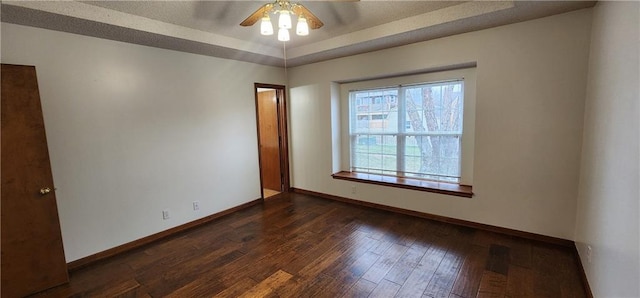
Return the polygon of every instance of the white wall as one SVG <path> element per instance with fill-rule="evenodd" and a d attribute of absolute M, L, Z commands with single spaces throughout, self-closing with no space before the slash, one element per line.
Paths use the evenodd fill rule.
<path fill-rule="evenodd" d="M 640 4 L 636 2 L 599 2 L 594 9 L 589 65 L 581 171 L 577 213 L 576 240 L 582 262 L 595 297 L 640 297 L 640 187 L 640 153 L 639 149 L 640 87 Z M 588 256 L 587 245 L 592 247 L 591 257 Z"/>
<path fill-rule="evenodd" d="M 51 160 L 67 261 L 72 261 L 241 204 L 260 197 L 254 91 L 254 82 L 284 84 L 284 72 L 278 68 L 141 46 L 77 35 L 2 23 L 2 63 L 36 65 Z M 162 209 L 170 209 L 172 219 L 162 220 Z M 192 201 L 200 201 L 200 212 L 192 212 Z"/>
<path fill-rule="evenodd" d="M 591 14 L 588 9 L 536 20 L 443 38 L 435 40 L 293 68 L 289 69 L 292 173 L 292 185 L 298 188 L 476 222 L 573 240 L 575 229 L 575 214 L 578 185 Z M 474 177 L 473 189 L 475 196 L 470 199 L 331 179 L 336 149 L 332 142 L 337 124 L 332 122 L 335 105 L 335 81 L 351 80 L 473 62 L 477 62 L 477 93 Z M 351 194 L 351 185 L 356 185 L 357 194 Z"/>

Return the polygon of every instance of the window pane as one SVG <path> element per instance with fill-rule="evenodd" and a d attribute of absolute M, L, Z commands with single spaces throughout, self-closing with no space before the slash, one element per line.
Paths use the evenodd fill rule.
<path fill-rule="evenodd" d="M 398 110 L 397 101 L 398 93 L 397 89 L 379 89 L 381 90 L 358 91 L 351 92 L 351 106 L 350 117 L 352 120 L 352 132 L 378 133 L 385 132 L 398 132 Z"/>
<path fill-rule="evenodd" d="M 356 135 L 355 147 L 353 157 L 353 168 L 359 171 L 376 171 L 376 173 L 391 173 L 395 174 L 397 161 L 397 136 L 377 135 Z"/>
<path fill-rule="evenodd" d="M 454 132 L 460 134 L 462 133 L 463 91 L 462 81 L 433 84 L 428 84 L 406 87 L 404 91 L 406 106 L 407 132 Z"/>
<path fill-rule="evenodd" d="M 405 147 L 405 171 L 407 176 L 424 178 L 445 181 L 458 181 L 460 176 L 460 160 L 461 144 L 459 136 L 410 136 L 406 138 Z"/>

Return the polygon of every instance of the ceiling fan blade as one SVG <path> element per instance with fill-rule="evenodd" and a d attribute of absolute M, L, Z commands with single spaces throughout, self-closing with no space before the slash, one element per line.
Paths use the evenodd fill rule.
<path fill-rule="evenodd" d="M 273 8 L 273 3 L 269 3 L 264 5 L 257 10 L 247 18 L 239 24 L 242 26 L 251 26 L 253 25 L 259 20 L 267 13 Z"/>
<path fill-rule="evenodd" d="M 313 29 L 317 29 L 322 27 L 324 25 L 320 19 L 311 13 L 307 8 L 300 4 L 294 4 L 293 6 L 292 4 L 292 9 L 295 14 L 299 16 L 302 15 L 306 18 L 309 25 L 309 28 Z"/>

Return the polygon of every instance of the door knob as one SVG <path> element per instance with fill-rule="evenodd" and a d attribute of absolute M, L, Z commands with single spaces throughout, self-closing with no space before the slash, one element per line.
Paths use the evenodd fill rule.
<path fill-rule="evenodd" d="M 48 187 L 44 187 L 46 188 L 41 188 L 40 190 L 40 194 L 43 195 L 49 194 L 51 191 L 52 190 Z"/>

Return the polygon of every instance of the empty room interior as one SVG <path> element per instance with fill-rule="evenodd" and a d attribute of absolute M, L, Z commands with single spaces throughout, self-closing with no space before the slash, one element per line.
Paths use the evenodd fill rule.
<path fill-rule="evenodd" d="M 630 1 L 243 1 L 1 1 L 2 126 L 2 297 L 165 297 L 640 297 L 640 2 Z"/>

